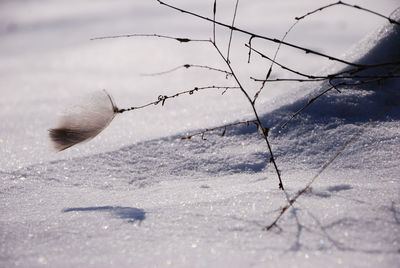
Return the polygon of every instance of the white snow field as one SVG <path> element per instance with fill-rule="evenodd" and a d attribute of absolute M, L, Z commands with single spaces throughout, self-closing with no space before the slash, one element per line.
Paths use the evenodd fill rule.
<path fill-rule="evenodd" d="M 52 1 L 48 0 L 6 1 L 0 2 L 0 251 L 0 267 L 382 267 L 400 267 L 400 81 L 397 77 L 379 83 L 340 87 L 341 94 L 333 90 L 314 102 L 283 129 L 281 125 L 310 99 L 329 87 L 328 83 L 269 83 L 261 94 L 256 106 L 266 126 L 271 127 L 270 140 L 286 191 L 278 190 L 278 181 L 262 138 L 254 126 L 240 126 L 228 128 L 223 138 L 220 131 L 206 133 L 204 141 L 198 135 L 189 140 L 180 140 L 185 135 L 231 122 L 252 119 L 251 108 L 238 90 L 208 90 L 166 101 L 164 106 L 159 105 L 118 115 L 105 130 L 89 142 L 55 153 L 49 140 L 48 129 L 55 126 L 60 115 L 72 105 L 82 103 L 93 92 L 106 89 L 120 108 L 142 105 L 157 99 L 158 95 L 167 95 L 199 86 L 216 85 L 235 85 L 234 80 L 208 70 L 184 69 L 158 76 L 140 75 L 161 72 L 188 63 L 227 68 L 210 45 L 194 43 L 181 44 L 173 40 L 150 38 L 125 38 L 91 41 L 92 37 L 136 33 L 153 33 L 207 39 L 212 36 L 212 24 L 161 6 L 155 1 Z M 297 25 L 286 39 L 291 42 L 338 57 L 365 64 L 400 62 L 400 28 L 379 17 L 351 8 L 337 6 L 309 17 Z M 332 2 L 328 1 L 258 1 L 240 2 L 236 26 L 279 39 L 294 22 L 293 18 Z M 231 63 L 252 95 L 260 86 L 248 77 L 263 77 L 270 64 L 253 54 L 251 64 L 247 64 L 246 36 L 234 33 Z M 304 72 L 315 74 L 341 70 L 344 66 L 282 46 L 277 59 L 281 62 Z M 339 150 L 339 155 L 317 178 L 308 191 L 299 198 L 270 231 L 261 230 L 273 222 L 287 201 L 306 185 Z M 398 6 L 398 0 L 371 1 L 350 2 L 389 16 Z M 169 3 L 212 17 L 212 1 L 171 1 Z M 230 23 L 236 1 L 217 1 L 217 19 Z M 276 45 L 257 40 L 252 45 L 272 56 Z M 217 27 L 217 40 L 225 51 L 229 32 Z M 291 77 L 276 66 L 273 72 L 274 77 Z M 384 74 L 391 66 L 385 66 L 365 75 Z M 400 13 L 398 9 L 391 17 L 399 22 Z"/>

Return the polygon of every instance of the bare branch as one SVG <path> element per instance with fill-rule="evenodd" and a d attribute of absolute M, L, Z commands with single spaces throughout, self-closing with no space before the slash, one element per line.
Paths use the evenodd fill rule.
<path fill-rule="evenodd" d="M 337 5 L 341 5 L 357 9 L 367 12 L 374 15 L 378 16 L 387 20 L 392 24 L 400 25 L 400 23 L 394 20 L 389 17 L 383 15 L 377 12 L 359 6 L 346 3 L 342 1 L 337 1 L 339 2 L 332 3 L 325 6 L 321 7 L 302 16 L 294 18 L 297 20 L 299 20 L 303 19 L 308 16 L 323 10 Z"/>
<path fill-rule="evenodd" d="M 189 11 L 182 9 L 166 3 L 160 0 L 157 0 L 160 4 L 183 13 L 205 20 L 230 29 L 250 36 L 254 38 L 257 38 L 284 45 L 303 51 L 308 54 L 312 54 L 326 58 L 330 60 L 340 62 L 350 66 L 359 66 L 358 64 L 352 63 L 345 60 L 328 55 L 308 48 L 299 46 L 295 44 L 279 40 L 279 39 L 264 36 L 257 34 L 232 26 L 226 24 L 209 18 Z"/>
<path fill-rule="evenodd" d="M 230 32 L 230 36 L 229 39 L 228 48 L 227 57 L 226 57 L 228 62 L 230 62 L 230 51 L 232 39 L 233 34 L 233 30 L 231 28 Z M 237 13 L 238 6 L 239 2 L 239 0 L 237 0 L 236 3 L 235 7 L 234 14 L 232 21 L 231 27 L 235 26 L 234 25 Z"/>
<path fill-rule="evenodd" d="M 213 11 L 213 42 L 216 43 L 216 27 L 215 23 L 216 19 L 216 0 L 214 0 Z"/>
<path fill-rule="evenodd" d="M 195 39 L 183 38 L 179 37 L 175 37 L 163 35 L 155 34 L 124 34 L 126 35 L 121 35 L 107 36 L 91 38 L 90 40 L 95 40 L 112 39 L 121 38 L 140 37 L 154 37 L 167 39 L 171 39 L 181 42 L 179 43 L 196 42 L 209 42 L 209 40 Z"/>
<path fill-rule="evenodd" d="M 269 78 L 272 72 L 272 69 L 275 62 L 282 43 L 279 43 L 277 49 L 271 62 L 270 66 L 266 75 L 266 77 L 262 83 L 261 87 L 260 88 L 256 93 L 254 96 L 253 102 L 257 102 L 256 101 L 259 95 L 263 89 L 265 85 L 265 83 Z M 284 41 L 287 36 L 290 32 L 295 26 L 298 22 L 297 20 L 286 32 L 282 38 L 281 41 Z"/>
<path fill-rule="evenodd" d="M 181 65 L 166 71 L 156 73 L 144 74 L 140 74 L 143 76 L 155 76 L 167 74 L 183 68 L 189 69 L 190 68 L 195 68 L 206 69 L 212 71 L 220 72 L 223 73 L 228 76 L 232 75 L 231 73 L 225 70 L 220 69 L 211 67 L 210 66 L 191 64 L 183 64 L 185 65 Z"/>
<path fill-rule="evenodd" d="M 233 70 L 231 65 L 224 56 L 218 47 L 215 43 L 212 43 L 220 56 L 223 59 L 230 70 L 239 87 L 241 91 L 245 96 L 252 108 L 254 115 L 255 115 L 258 127 L 262 132 L 265 141 L 270 155 L 270 161 L 273 165 L 279 180 L 279 189 L 284 190 L 284 187 L 282 182 L 281 175 L 275 160 L 273 153 L 272 148 L 268 139 L 268 128 L 263 127 L 261 120 L 260 120 L 256 109 L 254 104 L 252 100 L 244 88 L 241 84 L 238 78 Z"/>
<path fill-rule="evenodd" d="M 251 47 L 247 44 L 244 45 L 249 48 L 251 50 L 255 52 L 263 58 L 265 58 L 279 66 L 283 69 L 295 74 L 297 74 L 297 75 L 312 79 L 321 78 L 323 77 L 315 76 L 311 75 L 302 73 L 286 66 L 281 64 L 273 59 L 269 57 L 257 50 Z"/>
<path fill-rule="evenodd" d="M 252 41 L 254 37 L 255 36 L 251 36 L 249 39 L 248 44 L 249 49 L 248 56 L 248 63 L 250 63 L 251 53 L 252 49 L 251 51 L 252 43 Z"/>
<path fill-rule="evenodd" d="M 186 94 L 191 95 L 198 91 L 209 89 L 224 89 L 224 91 L 228 90 L 229 89 L 236 89 L 239 87 L 223 86 L 207 86 L 205 87 L 196 87 L 190 90 L 188 90 L 182 91 L 172 95 L 166 96 L 168 95 L 159 95 L 156 101 L 151 102 L 140 106 L 133 106 L 129 108 L 122 109 L 118 109 L 117 108 L 116 113 L 123 113 L 129 111 L 141 109 L 153 105 L 157 105 L 161 103 L 163 107 L 167 99 L 175 98 L 179 96 L 184 95 Z"/>
<path fill-rule="evenodd" d="M 255 120 L 252 120 L 248 121 L 242 121 L 228 124 L 212 128 L 207 128 L 202 131 L 195 133 L 189 135 L 181 138 L 183 140 L 187 140 L 192 138 L 192 137 L 201 135 L 204 140 L 204 137 L 205 133 L 222 129 L 224 129 L 221 135 L 221 136 L 225 136 L 226 132 L 226 129 L 229 127 L 240 125 L 245 125 L 249 126 L 252 123 L 256 125 L 257 125 L 257 121 Z"/>
<path fill-rule="evenodd" d="M 400 62 L 387 62 L 376 64 L 360 65 L 354 68 L 350 69 L 337 73 L 324 76 L 318 75 L 314 75 L 303 73 L 292 68 L 286 66 L 269 57 L 263 53 L 251 47 L 247 44 L 244 45 L 262 57 L 270 61 L 279 66 L 283 69 L 288 71 L 294 74 L 314 80 L 323 79 L 336 79 L 365 78 L 393 78 L 393 72 L 391 72 L 386 75 L 375 75 L 377 76 L 371 75 L 353 75 L 356 73 L 367 70 L 387 66 L 396 66 L 400 65 Z M 265 79 L 261 80 L 262 79 L 254 79 L 254 80 L 263 82 L 267 82 L 269 80 Z M 339 76 L 343 74 L 351 74 L 351 76 Z"/>

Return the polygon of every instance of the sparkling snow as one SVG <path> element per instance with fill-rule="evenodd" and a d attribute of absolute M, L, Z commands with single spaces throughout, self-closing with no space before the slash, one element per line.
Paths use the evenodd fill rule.
<path fill-rule="evenodd" d="M 142 105 L 157 99 L 158 95 L 168 95 L 197 86 L 234 85 L 234 81 L 220 74 L 198 69 L 180 70 L 160 76 L 142 76 L 167 70 L 188 63 L 226 68 L 211 47 L 198 43 L 180 44 L 175 41 L 150 38 L 130 38 L 90 41 L 93 37 L 134 33 L 154 33 L 208 39 L 212 33 L 212 25 L 161 6 L 155 1 L 57 1 L 43 0 L 15 1 L 8 0 L 0 2 L 0 88 L 2 95 L 0 104 L 0 267 L 9 267 L 234 267 L 397 267 L 400 262 L 400 84 L 398 79 L 382 83 L 381 88 L 369 86 L 343 88 L 340 94 L 334 91 L 321 98 L 297 117 L 283 130 L 278 129 L 288 117 L 324 88 L 325 84 L 271 84 L 262 92 L 257 106 L 266 125 L 272 128 L 270 138 L 287 194 L 293 196 L 307 184 L 318 171 L 358 131 L 362 131 L 317 179 L 310 190 L 300 198 L 270 232 L 260 230 L 273 221 L 287 201 L 285 193 L 279 189 L 275 171 L 269 163 L 264 142 L 253 126 L 228 127 L 225 137 L 218 131 L 183 141 L 180 137 L 203 129 L 241 120 L 253 119 L 250 107 L 239 92 L 231 89 L 221 96 L 222 90 L 208 90 L 166 101 L 164 106 L 159 105 L 116 116 L 110 126 L 92 140 L 59 153 L 53 152 L 47 130 L 55 125 L 64 111 L 93 92 L 106 89 L 120 108 Z M 335 7 L 299 23 L 286 40 L 336 56 L 368 63 L 380 61 L 399 61 L 400 30 L 391 26 L 383 19 L 347 7 Z M 319 0 L 305 1 L 263 1 L 239 2 L 237 26 L 279 39 L 299 15 L 332 2 Z M 263 77 L 269 65 L 253 54 L 251 65 L 247 65 L 246 37 L 235 33 L 233 37 L 232 64 L 253 95 L 259 86 L 247 76 Z M 344 67 L 319 58 L 307 56 L 293 49 L 282 48 L 278 57 L 281 62 L 310 74 Z M 387 15 L 398 7 L 398 0 L 368 1 L 351 2 Z M 213 0 L 192 2 L 170 0 L 169 3 L 211 16 Z M 230 22 L 235 1 L 222 0 L 218 2 L 218 19 Z M 276 45 L 258 41 L 254 45 L 272 54 Z M 217 39 L 226 50 L 226 30 L 218 28 Z M 276 67 L 274 75 L 286 75 Z"/>

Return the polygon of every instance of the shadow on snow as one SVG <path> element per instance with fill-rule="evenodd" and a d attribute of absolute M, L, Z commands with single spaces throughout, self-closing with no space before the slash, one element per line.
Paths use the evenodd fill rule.
<path fill-rule="evenodd" d="M 128 222 L 133 223 L 138 221 L 139 223 L 143 221 L 145 218 L 145 211 L 142 209 L 132 207 L 110 206 L 101 206 L 99 207 L 83 207 L 67 208 L 62 210 L 63 213 L 74 212 L 109 212 L 114 217 L 128 220 Z"/>

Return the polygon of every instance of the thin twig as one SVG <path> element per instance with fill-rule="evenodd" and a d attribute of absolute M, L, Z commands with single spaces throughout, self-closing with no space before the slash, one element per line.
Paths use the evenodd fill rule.
<path fill-rule="evenodd" d="M 335 85 L 330 81 L 331 86 L 324 90 L 320 93 L 314 97 L 309 100 L 306 104 L 293 114 L 290 117 L 281 127 L 282 129 L 286 127 L 295 117 L 307 108 L 315 101 L 333 89 L 335 89 L 339 92 L 341 91 L 337 88 L 340 86 L 358 86 L 360 85 L 372 83 L 379 82 L 387 79 L 383 79 L 379 78 L 377 79 L 366 80 L 364 81 L 360 80 L 352 83 L 348 82 L 342 82 Z"/>
<path fill-rule="evenodd" d="M 160 0 L 157 0 L 160 4 L 183 13 L 199 18 L 203 20 L 211 22 L 216 24 L 233 30 L 250 36 L 254 38 L 257 38 L 284 45 L 303 51 L 308 54 L 312 54 L 326 58 L 330 60 L 340 62 L 350 66 L 361 66 L 361 65 L 354 63 L 349 62 L 345 60 L 328 55 L 317 51 L 288 42 L 282 41 L 278 39 L 260 35 L 258 34 L 252 33 L 246 30 L 235 27 L 209 18 L 177 7 L 166 3 Z"/>
<path fill-rule="evenodd" d="M 176 67 L 169 70 L 155 73 L 143 74 L 140 75 L 145 76 L 155 76 L 167 74 L 183 68 L 189 69 L 190 68 L 196 68 L 205 69 L 209 70 L 223 73 L 227 75 L 227 76 L 232 74 L 231 73 L 225 70 L 220 69 L 208 66 L 203 65 L 189 64 L 185 64 Z"/>
<path fill-rule="evenodd" d="M 279 183 L 279 189 L 284 190 L 284 187 L 282 182 L 281 175 L 275 160 L 273 153 L 272 148 L 268 139 L 268 133 L 269 129 L 264 127 L 263 126 L 259 117 L 256 109 L 254 104 L 252 100 L 242 85 L 240 81 L 233 70 L 231 65 L 224 56 L 216 44 L 212 42 L 214 46 L 218 53 L 225 62 L 230 70 L 239 87 L 241 91 L 245 96 L 252 108 L 254 114 L 256 118 L 257 124 L 259 129 L 262 133 L 268 149 L 270 156 L 270 163 L 272 163 L 278 177 Z"/>
<path fill-rule="evenodd" d="M 252 120 L 248 121 L 242 121 L 228 124 L 212 128 L 207 128 L 199 132 L 197 132 L 181 138 L 183 140 L 187 140 L 192 138 L 192 137 L 201 135 L 203 140 L 204 138 L 205 133 L 217 130 L 224 129 L 224 130 L 221 135 L 221 136 L 225 136 L 226 132 L 226 129 L 229 127 L 240 125 L 249 125 L 252 123 L 256 125 L 257 125 L 257 121 L 255 120 Z"/>
<path fill-rule="evenodd" d="M 216 43 L 216 26 L 215 22 L 216 20 L 216 0 L 214 0 L 213 11 L 213 42 Z"/>
<path fill-rule="evenodd" d="M 400 25 L 400 23 L 392 19 L 391 18 L 374 11 L 359 6 L 346 3 L 342 1 L 337 1 L 339 2 L 332 3 L 325 6 L 321 7 L 302 16 L 294 18 L 297 20 L 299 20 L 303 19 L 308 16 L 323 10 L 337 5 L 341 5 L 357 9 L 373 14 L 380 17 L 388 20 L 391 24 L 395 24 Z"/>
<path fill-rule="evenodd" d="M 305 15 L 294 18 L 297 20 L 301 20 L 305 18 L 310 15 L 314 14 L 318 12 L 328 8 L 334 6 L 341 4 L 341 1 L 337 1 L 339 2 L 332 3 L 324 6 L 312 11 L 305 14 Z"/>
<path fill-rule="evenodd" d="M 224 89 L 224 92 L 229 89 L 236 89 L 239 87 L 223 86 L 207 86 L 205 87 L 196 87 L 190 90 L 182 91 L 172 95 L 166 96 L 168 95 L 159 95 L 156 101 L 153 101 L 149 103 L 139 106 L 133 106 L 129 108 L 122 109 L 118 109 L 117 108 L 116 113 L 123 113 L 129 111 L 141 109 L 152 105 L 157 105 L 161 103 L 163 107 L 167 99 L 175 98 L 182 95 L 187 94 L 191 95 L 195 92 L 207 89 Z"/>
<path fill-rule="evenodd" d="M 249 39 L 248 44 L 249 49 L 248 56 L 248 63 L 250 63 L 252 49 L 251 51 L 252 44 L 252 41 L 254 37 L 255 36 L 251 36 Z"/>
<path fill-rule="evenodd" d="M 233 30 L 231 28 L 230 33 L 230 34 L 228 46 L 227 57 L 226 57 L 228 62 L 230 62 L 230 51 L 232 39 L 233 34 Z M 234 27 L 234 25 L 237 13 L 238 6 L 239 0 L 237 0 L 236 3 L 235 7 L 234 14 L 232 21 L 231 27 Z"/>
<path fill-rule="evenodd" d="M 123 35 L 121 35 L 105 36 L 92 38 L 89 40 L 95 40 L 112 39 L 121 38 L 140 37 L 155 37 L 168 39 L 172 39 L 181 42 L 179 43 L 196 42 L 207 42 L 210 40 L 196 39 L 191 39 L 187 38 L 175 37 L 157 34 L 127 34 Z"/>
<path fill-rule="evenodd" d="M 266 80 L 262 79 L 259 79 L 252 77 L 249 78 L 256 82 L 264 82 L 268 83 L 273 82 L 319 82 L 328 80 L 341 79 L 383 79 L 400 78 L 400 75 L 389 74 L 391 73 L 391 72 L 386 75 L 368 75 L 362 76 L 364 75 L 350 76 L 338 76 L 326 75 L 328 76 L 312 79 L 308 79 L 288 78 L 279 78 Z"/>
<path fill-rule="evenodd" d="M 328 81 L 332 88 L 334 88 L 338 93 L 342 93 L 341 92 L 337 87 L 337 85 L 333 84 L 332 79 L 329 79 Z M 345 82 L 344 84 L 346 84 Z"/>
<path fill-rule="evenodd" d="M 272 60 L 270 66 L 266 75 L 266 77 L 262 83 L 261 87 L 260 88 L 256 93 L 254 96 L 253 101 L 255 103 L 259 95 L 265 86 L 266 81 L 268 80 L 272 72 L 272 69 L 275 62 L 278 54 L 280 50 L 282 43 L 279 43 Z M 287 36 L 290 32 L 296 25 L 298 22 L 297 20 L 286 32 L 282 38 L 281 41 L 284 41 Z"/>
<path fill-rule="evenodd" d="M 307 74 L 302 73 L 286 66 L 278 62 L 271 58 L 259 51 L 251 47 L 247 44 L 244 45 L 254 52 L 255 52 L 263 58 L 264 58 L 272 62 L 281 67 L 281 68 L 290 72 L 298 75 L 301 76 L 312 79 L 321 78 L 323 77 L 319 76 L 315 76 Z"/>
<path fill-rule="evenodd" d="M 357 67 L 337 73 L 323 76 L 324 75 L 314 75 L 303 73 L 294 69 L 284 65 L 269 57 L 263 53 L 258 50 L 251 47 L 247 44 L 244 45 L 254 52 L 262 57 L 270 61 L 279 66 L 283 69 L 288 71 L 294 74 L 314 80 L 323 79 L 345 78 L 360 78 L 363 76 L 356 76 L 353 74 L 363 71 L 371 69 L 376 68 L 387 66 L 395 66 L 400 65 L 400 62 L 396 61 L 392 62 L 387 62 L 376 64 L 361 65 Z M 352 76 L 339 76 L 343 74 L 352 74 Z M 257 79 L 257 80 L 263 82 L 268 80 Z M 374 77 L 373 75 L 365 76 L 366 78 L 370 77 Z M 390 74 L 386 76 L 393 76 Z M 377 77 L 382 77 L 381 75 Z"/>
<path fill-rule="evenodd" d="M 267 83 L 274 82 L 319 82 L 324 81 L 327 79 L 325 78 L 307 79 L 287 78 L 283 78 L 269 79 L 267 80 L 263 79 L 259 79 L 252 77 L 249 78 L 256 82 L 263 82 Z"/>

